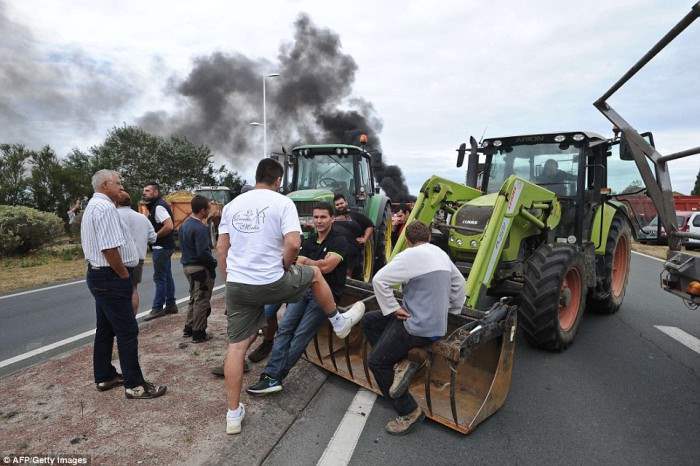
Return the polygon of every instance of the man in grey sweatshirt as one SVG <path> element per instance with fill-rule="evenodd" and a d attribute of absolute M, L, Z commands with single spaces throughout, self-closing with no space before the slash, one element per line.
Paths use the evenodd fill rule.
<path fill-rule="evenodd" d="M 369 356 L 368 364 L 384 396 L 391 401 L 399 416 L 388 423 L 386 429 L 388 433 L 398 435 L 405 434 L 424 418 L 424 414 L 406 388 L 402 392 L 390 391 L 394 377 L 394 365 L 405 359 L 411 348 L 425 346 L 446 335 L 448 312 L 459 314 L 466 299 L 464 278 L 446 253 L 435 245 L 430 244 L 430 228 L 419 221 L 414 221 L 406 227 L 407 249 L 399 254 L 376 274 L 372 282 L 377 301 L 381 310 L 366 313 L 362 321 L 363 330 L 373 349 Z M 394 285 L 401 285 L 403 293 L 403 306 L 398 303 L 393 293 Z"/>

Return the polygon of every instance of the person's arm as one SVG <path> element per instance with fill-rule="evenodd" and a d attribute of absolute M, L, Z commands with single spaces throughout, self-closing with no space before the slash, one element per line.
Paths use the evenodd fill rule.
<path fill-rule="evenodd" d="M 394 285 L 403 284 L 419 274 L 420 264 L 411 264 L 410 255 L 405 254 L 408 250 L 395 256 L 393 260 L 377 272 L 372 281 L 373 289 L 378 303 L 383 315 L 388 315 L 397 311 L 402 308 L 394 296 L 393 289 Z"/>
<path fill-rule="evenodd" d="M 226 278 L 227 258 L 228 251 L 230 246 L 230 242 L 229 233 L 220 233 L 217 242 L 217 247 L 218 263 L 219 271 L 222 277 Z"/>
<path fill-rule="evenodd" d="M 102 250 L 102 252 L 110 266 L 118 276 L 122 279 L 129 279 L 129 274 L 127 269 L 123 263 L 120 255 L 117 248 L 111 248 L 109 249 Z"/>
<path fill-rule="evenodd" d="M 304 265 L 317 266 L 320 270 L 322 274 L 326 274 L 331 272 L 342 262 L 343 258 L 338 254 L 333 252 L 329 252 L 323 259 L 319 260 L 312 260 L 308 258 L 300 256 L 301 261 L 297 260 L 297 264 Z"/>
<path fill-rule="evenodd" d="M 301 234 L 297 231 L 291 231 L 284 235 L 283 258 L 283 266 L 285 270 L 288 270 L 291 265 L 295 263 L 298 254 L 301 246 Z"/>
<path fill-rule="evenodd" d="M 210 243 L 210 239 L 208 229 L 204 228 L 196 228 L 194 235 L 195 257 L 202 265 L 209 269 L 217 266 L 217 262 L 211 252 Z"/>
<path fill-rule="evenodd" d="M 463 306 L 466 300 L 465 287 L 465 279 L 461 273 L 453 263 L 451 273 L 451 280 L 449 304 L 448 312 L 454 314 L 460 314 Z"/>
<path fill-rule="evenodd" d="M 368 217 L 363 214 L 359 213 L 354 214 L 355 219 L 360 225 L 364 232 L 362 236 L 356 239 L 359 244 L 365 244 L 369 240 L 372 235 L 374 230 L 374 226 L 372 222 Z"/>
<path fill-rule="evenodd" d="M 174 227 L 173 221 L 171 217 L 165 208 L 159 205 L 160 206 L 156 206 L 155 217 L 157 223 L 161 223 L 163 224 L 161 228 L 157 233 L 157 238 L 161 238 L 169 234 L 173 231 Z"/>

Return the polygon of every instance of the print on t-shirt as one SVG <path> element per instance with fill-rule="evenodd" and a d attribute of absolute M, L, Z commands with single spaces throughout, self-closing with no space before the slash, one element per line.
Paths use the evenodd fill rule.
<path fill-rule="evenodd" d="M 255 233 L 261 231 L 264 225 L 266 216 L 265 211 L 270 208 L 267 206 L 260 209 L 248 209 L 235 212 L 232 216 L 232 226 L 238 231 L 242 233 Z"/>

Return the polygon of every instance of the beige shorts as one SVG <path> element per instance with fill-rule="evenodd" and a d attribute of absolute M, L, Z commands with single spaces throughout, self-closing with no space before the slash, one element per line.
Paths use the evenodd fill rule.
<path fill-rule="evenodd" d="M 300 300 L 313 281 L 314 269 L 308 266 L 292 265 L 278 281 L 264 285 L 254 285 L 231 282 L 226 282 L 226 304 L 228 324 L 227 330 L 229 342 L 234 343 L 242 341 L 256 333 L 258 329 L 262 327 L 265 321 L 264 312 L 264 305 L 269 304 L 296 302 Z"/>

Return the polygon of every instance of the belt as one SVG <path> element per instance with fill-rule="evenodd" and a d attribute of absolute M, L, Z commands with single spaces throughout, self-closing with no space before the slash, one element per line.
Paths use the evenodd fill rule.
<path fill-rule="evenodd" d="M 100 271 L 108 270 L 112 270 L 112 269 L 109 265 L 107 266 L 94 266 L 88 262 L 87 265 L 89 270 Z M 136 267 L 133 266 L 125 266 L 127 269 L 131 271 Z"/>

